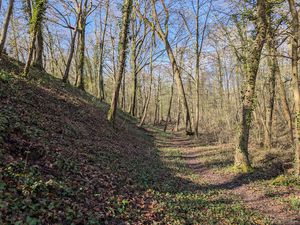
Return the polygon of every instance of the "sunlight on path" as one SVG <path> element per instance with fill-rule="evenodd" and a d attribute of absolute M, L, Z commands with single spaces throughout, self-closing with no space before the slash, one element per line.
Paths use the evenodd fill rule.
<path fill-rule="evenodd" d="M 234 146 L 230 144 L 223 144 L 219 145 L 214 143 L 211 144 L 190 138 L 183 137 L 178 135 L 174 136 L 170 135 L 158 140 L 158 145 L 162 148 L 172 149 L 179 152 L 178 159 L 181 163 L 181 167 L 186 167 L 193 173 L 188 178 L 201 186 L 202 191 L 217 191 L 228 197 L 241 200 L 246 207 L 270 218 L 276 224 L 300 224 L 300 212 L 292 209 L 284 200 L 294 196 L 300 196 L 300 189 L 289 187 L 276 187 L 271 185 L 270 180 L 274 177 L 269 177 L 259 171 L 255 171 L 251 174 L 239 174 L 232 170 L 234 151 Z"/>

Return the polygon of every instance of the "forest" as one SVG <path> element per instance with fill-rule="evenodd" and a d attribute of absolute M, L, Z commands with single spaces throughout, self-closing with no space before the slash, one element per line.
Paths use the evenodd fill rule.
<path fill-rule="evenodd" d="M 0 224 L 266 224 L 300 224 L 300 46 L 300 0 L 0 0 Z"/>

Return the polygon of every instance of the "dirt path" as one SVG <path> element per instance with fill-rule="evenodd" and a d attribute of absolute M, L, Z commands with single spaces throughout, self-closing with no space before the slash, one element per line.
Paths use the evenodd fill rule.
<path fill-rule="evenodd" d="M 294 187 L 278 186 L 270 185 L 270 180 L 277 176 L 278 171 L 267 170 L 263 171 L 259 168 L 249 175 L 245 175 L 237 174 L 229 169 L 232 164 L 234 146 L 230 145 L 211 145 L 201 146 L 201 141 L 175 136 L 166 141 L 165 147 L 177 148 L 181 152 L 182 158 L 186 165 L 190 169 L 201 178 L 201 183 L 205 184 L 205 189 L 214 189 L 223 191 L 226 196 L 231 196 L 235 199 L 241 200 L 246 207 L 268 217 L 276 224 L 292 225 L 293 224 L 300 224 L 300 212 L 296 210 L 291 209 L 290 205 L 285 201 L 292 197 L 300 197 L 300 190 Z"/>

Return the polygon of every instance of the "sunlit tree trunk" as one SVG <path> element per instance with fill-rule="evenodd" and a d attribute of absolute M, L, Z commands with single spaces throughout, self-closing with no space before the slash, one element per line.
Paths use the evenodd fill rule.
<path fill-rule="evenodd" d="M 73 34 L 73 36 L 71 36 L 71 40 L 69 53 L 67 61 L 66 66 L 63 77 L 63 81 L 64 83 L 68 82 L 69 73 L 71 66 L 72 61 L 75 50 L 75 44 L 78 31 L 78 24 L 81 16 L 82 8 L 81 2 L 80 2 L 78 10 L 77 18 Z"/>
<path fill-rule="evenodd" d="M 174 78 L 172 83 L 171 90 L 171 91 L 169 103 L 168 111 L 166 119 L 165 127 L 164 128 L 164 132 L 166 132 L 168 125 L 168 124 L 171 119 L 171 111 L 173 98 L 174 86 Z"/>
<path fill-rule="evenodd" d="M 38 30 L 41 25 L 45 11 L 46 11 L 46 0 L 38 0 L 40 1 L 36 2 L 33 8 L 33 15 L 31 18 L 32 21 L 31 22 L 30 30 L 31 36 L 31 42 L 28 53 L 28 57 L 24 68 L 24 76 L 27 76 L 29 72 L 29 70 L 31 63 L 33 55 L 34 45 L 35 45 L 36 37 Z"/>
<path fill-rule="evenodd" d="M 85 30 L 86 22 L 84 16 L 84 12 L 81 16 L 79 24 L 79 31 L 80 29 L 79 36 L 79 41 L 78 45 L 79 49 L 79 58 L 78 65 L 79 79 L 79 83 L 78 87 L 83 90 L 85 90 L 86 87 L 85 82 L 84 70 L 85 54 Z"/>
<path fill-rule="evenodd" d="M 43 63 L 43 54 L 44 48 L 43 41 L 43 23 L 42 21 L 38 29 L 36 36 L 35 48 L 33 65 L 38 68 L 41 69 L 43 69 L 44 68 Z"/>
<path fill-rule="evenodd" d="M 294 136 L 293 131 L 294 133 L 293 127 L 293 123 L 292 119 L 291 112 L 288 102 L 287 95 L 285 88 L 284 82 L 282 80 L 281 74 L 279 66 L 277 56 L 275 59 L 276 78 L 276 83 L 278 88 L 278 92 L 280 96 L 281 105 L 283 110 L 283 115 L 288 125 L 288 126 L 290 133 L 291 143 L 294 143 Z M 277 54 L 276 48 L 275 50 L 275 54 Z"/>
<path fill-rule="evenodd" d="M 14 17 L 14 13 L 12 13 L 12 32 L 13 40 L 13 44 L 16 54 L 15 56 L 18 61 L 20 61 L 20 55 L 19 46 L 17 40 L 16 22 L 15 18 Z"/>
<path fill-rule="evenodd" d="M 133 116 L 137 115 L 136 114 L 136 110 L 137 94 L 137 85 L 138 81 L 137 74 L 137 61 L 136 36 L 137 35 L 135 31 L 135 23 L 136 17 L 135 13 L 133 13 L 132 30 L 131 50 L 131 67 L 132 81 L 131 98 L 130 109 L 129 113 Z"/>
<path fill-rule="evenodd" d="M 247 60 L 248 65 L 247 76 L 242 98 L 243 98 L 242 105 L 242 122 L 240 126 L 240 131 L 238 141 L 238 145 L 236 149 L 235 158 L 235 166 L 240 169 L 244 171 L 248 171 L 251 167 L 248 150 L 249 134 L 251 122 L 252 113 L 253 109 L 253 104 L 255 92 L 255 86 L 257 73 L 261 56 L 261 52 L 265 41 L 267 25 L 266 14 L 266 2 L 263 0 L 257 0 L 257 20 L 256 24 L 257 30 L 257 35 L 251 47 Z"/>
<path fill-rule="evenodd" d="M 11 18 L 13 11 L 14 0 L 9 0 L 7 12 L 5 17 L 2 30 L 1 34 L 0 47 L 0 56 L 3 52 L 5 43 L 7 36 L 8 27 L 10 22 L 10 18 Z"/>
<path fill-rule="evenodd" d="M 299 30 L 299 16 L 297 11 L 296 4 L 294 0 L 289 0 L 289 4 L 292 17 L 292 38 L 291 42 L 292 48 L 292 75 L 293 93 L 295 106 L 295 110 L 294 115 L 295 113 L 294 126 L 294 136 L 295 142 L 294 140 L 295 150 L 295 165 L 294 167 L 296 176 L 299 176 L 300 172 L 300 145 L 299 141 L 300 123 L 300 98 L 299 93 L 298 62 L 298 52 L 300 35 Z"/>
<path fill-rule="evenodd" d="M 179 130 L 180 122 L 182 111 L 182 106 L 180 97 L 178 94 L 177 104 L 178 108 L 176 121 L 175 132 L 178 132 Z"/>
<path fill-rule="evenodd" d="M 106 12 L 104 22 L 104 27 L 102 32 L 102 36 L 100 42 L 100 46 L 99 63 L 99 79 L 98 77 L 99 83 L 99 93 L 98 98 L 99 96 L 100 101 L 104 101 L 105 97 L 104 80 L 103 76 L 104 58 L 104 43 L 106 34 L 107 24 L 109 12 L 110 4 L 110 0 L 107 0 L 106 3 Z"/>
<path fill-rule="evenodd" d="M 128 32 L 130 21 L 130 15 L 132 10 L 133 2 L 132 0 L 124 0 L 123 6 L 122 23 L 119 40 L 119 50 L 118 54 L 119 54 L 118 64 L 119 68 L 117 73 L 116 75 L 115 88 L 114 90 L 110 108 L 108 114 L 108 121 L 112 123 L 114 126 L 115 120 L 117 107 L 119 95 L 120 85 L 121 87 L 122 76 L 125 69 L 126 56 L 126 52 L 128 40 Z"/>
<path fill-rule="evenodd" d="M 149 92 L 148 96 L 146 100 L 145 107 L 143 114 L 143 115 L 139 124 L 139 126 L 142 126 L 144 123 L 146 119 L 150 102 L 152 93 L 153 74 L 153 53 L 155 45 L 155 32 L 153 31 L 151 44 L 150 51 L 150 60 L 149 64 L 150 70 L 150 81 Z"/>
<path fill-rule="evenodd" d="M 270 73 L 267 81 L 267 92 L 266 113 L 266 117 L 264 135 L 264 146 L 266 149 L 270 149 L 272 144 L 272 123 L 274 107 L 275 95 L 276 77 L 276 73 L 278 69 L 278 65 L 276 65 L 277 61 L 275 46 L 276 45 L 274 37 L 274 32 L 271 26 L 272 25 L 269 25 L 267 39 L 267 46 L 269 55 L 268 59 L 269 73 Z"/>

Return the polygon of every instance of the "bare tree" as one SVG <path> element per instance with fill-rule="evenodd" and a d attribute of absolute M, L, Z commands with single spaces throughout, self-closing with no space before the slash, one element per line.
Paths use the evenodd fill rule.
<path fill-rule="evenodd" d="M 299 141 L 300 121 L 300 99 L 299 84 L 298 59 L 298 51 L 300 35 L 299 24 L 299 15 L 297 11 L 296 4 L 294 0 L 288 0 L 289 4 L 290 10 L 292 17 L 292 24 L 291 22 L 292 28 L 292 38 L 291 42 L 292 48 L 292 71 L 293 89 L 293 93 L 295 105 L 295 112 L 294 133 L 295 143 L 294 141 L 295 149 L 295 168 L 294 166 L 296 176 L 299 176 L 300 172 L 300 145 Z"/>
<path fill-rule="evenodd" d="M 235 166 L 247 172 L 250 169 L 251 165 L 249 158 L 248 148 L 249 136 L 250 127 L 253 108 L 253 104 L 255 93 L 255 86 L 257 74 L 258 69 L 260 61 L 262 49 L 264 45 L 265 41 L 267 28 L 266 11 L 266 2 L 263 0 L 258 0 L 256 5 L 257 17 L 255 25 L 256 27 L 257 34 L 254 41 L 251 46 L 249 54 L 247 60 L 247 77 L 245 83 L 245 88 L 242 94 L 243 103 L 242 110 L 242 121 L 240 127 L 240 131 L 238 141 L 238 145 L 236 149 L 235 160 Z"/>
<path fill-rule="evenodd" d="M 130 21 L 130 17 L 133 5 L 133 1 L 131 0 L 124 0 L 123 5 L 122 21 L 122 25 L 119 38 L 119 50 L 118 54 L 119 54 L 118 64 L 119 68 L 117 73 L 116 75 L 115 88 L 114 90 L 110 108 L 108 114 L 108 121 L 114 125 L 115 124 L 115 120 L 118 101 L 119 96 L 119 92 L 121 84 L 123 73 L 125 69 L 126 56 L 126 52 L 128 40 L 128 32 Z"/>
<path fill-rule="evenodd" d="M 46 0 L 36 0 L 36 1 L 33 7 L 33 13 L 32 13 L 30 30 L 31 38 L 31 42 L 28 53 L 28 57 L 24 68 L 24 76 L 27 76 L 29 72 L 29 70 L 31 63 L 32 60 L 34 47 L 38 30 L 41 25 L 46 9 Z"/>
<path fill-rule="evenodd" d="M 168 38 L 169 34 L 169 20 L 170 16 L 168 7 L 166 5 L 164 0 L 161 0 L 161 5 L 165 15 L 164 23 L 163 21 L 164 26 L 161 25 L 161 22 L 156 7 L 157 7 L 157 3 L 155 0 L 151 0 L 152 17 L 154 21 L 155 22 L 152 22 L 144 15 L 138 10 L 137 9 L 138 14 L 142 17 L 149 26 L 154 28 L 159 37 L 163 42 L 173 69 L 176 82 L 178 91 L 179 92 L 182 99 L 182 102 L 185 109 L 186 115 L 186 133 L 188 134 L 192 134 L 191 118 L 188 103 L 185 92 L 180 72 L 179 66 L 174 55 L 173 51 Z"/>
<path fill-rule="evenodd" d="M 103 31 L 101 28 L 102 34 L 102 35 L 99 41 L 100 41 L 100 45 L 99 62 L 99 72 L 98 76 L 99 88 L 98 98 L 102 101 L 105 99 L 104 80 L 103 75 L 104 57 L 104 44 L 106 33 L 108 17 L 109 13 L 110 5 L 110 0 L 107 0 L 106 2 L 105 17 L 104 22 L 104 26 Z"/>
<path fill-rule="evenodd" d="M 12 15 L 13 11 L 14 0 L 9 0 L 8 8 L 7 11 L 4 22 L 3 27 L 1 34 L 0 47 L 0 57 L 2 53 L 3 52 L 5 43 L 7 36 L 8 27 L 10 22 L 10 19 Z"/>

